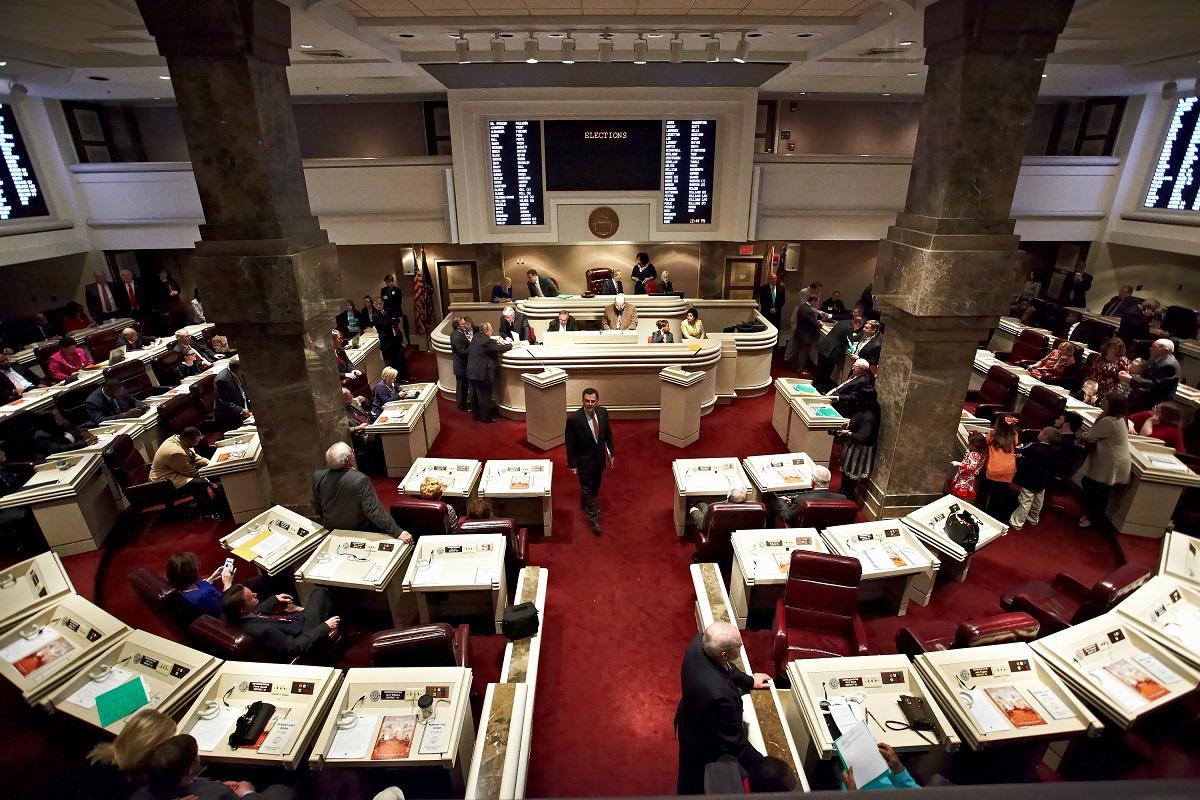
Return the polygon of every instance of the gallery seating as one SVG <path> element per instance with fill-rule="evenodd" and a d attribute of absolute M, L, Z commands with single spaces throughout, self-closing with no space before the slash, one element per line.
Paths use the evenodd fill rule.
<path fill-rule="evenodd" d="M 993 365 L 989 370 L 982 385 L 978 391 L 968 393 L 966 409 L 977 417 L 989 419 L 999 413 L 1013 410 L 1019 387 L 1019 377 L 1000 365 Z"/>
<path fill-rule="evenodd" d="M 797 512 L 790 522 L 789 527 L 815 528 L 819 530 L 838 525 L 851 524 L 856 521 L 859 509 L 856 503 L 851 499 L 842 500 L 823 498 L 800 499 L 797 504 Z"/>

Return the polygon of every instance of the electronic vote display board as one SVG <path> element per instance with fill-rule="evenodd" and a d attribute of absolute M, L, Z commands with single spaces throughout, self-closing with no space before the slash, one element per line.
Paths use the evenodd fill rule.
<path fill-rule="evenodd" d="M 0 221 L 32 218 L 49 216 L 49 210 L 19 128 L 12 106 L 6 103 L 0 103 Z"/>
<path fill-rule="evenodd" d="M 488 141 L 493 189 L 494 221 L 497 226 L 539 226 L 545 224 L 544 202 L 542 180 L 541 132 L 539 121 L 505 120 L 489 121 Z"/>
<path fill-rule="evenodd" d="M 712 222 L 714 188 L 713 184 L 716 138 L 716 120 L 665 120 L 665 149 L 663 165 L 663 224 L 708 224 Z"/>
<path fill-rule="evenodd" d="M 1200 97 L 1193 96 L 1177 99 L 1142 205 L 1147 209 L 1178 211 L 1200 211 L 1200 177 L 1197 173 L 1200 159 Z"/>

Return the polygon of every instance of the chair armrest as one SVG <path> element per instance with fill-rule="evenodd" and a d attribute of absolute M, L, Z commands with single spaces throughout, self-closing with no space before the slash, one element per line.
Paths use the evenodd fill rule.
<path fill-rule="evenodd" d="M 1003 404 L 993 403 L 985 403 L 976 405 L 975 414 L 979 418 L 989 419 L 993 418 L 996 414 L 1007 411 Z"/>
<path fill-rule="evenodd" d="M 455 642 L 457 654 L 457 660 L 460 666 L 466 668 L 470 667 L 469 656 L 469 625 L 463 624 L 457 627 L 455 631 Z"/>
<path fill-rule="evenodd" d="M 124 489 L 125 498 L 132 504 L 141 508 L 145 508 L 160 505 L 170 505 L 176 497 L 176 493 L 170 481 L 165 479 L 158 480 L 129 486 Z"/>
<path fill-rule="evenodd" d="M 776 604 L 774 620 L 773 655 L 773 661 L 775 665 L 777 677 L 782 677 L 786 670 L 786 661 L 788 646 L 788 641 L 786 621 L 786 612 L 783 601 L 779 599 Z"/>
<path fill-rule="evenodd" d="M 1052 582 L 1052 588 L 1057 591 L 1070 595 L 1075 599 L 1081 602 L 1088 598 L 1090 591 L 1090 587 L 1084 585 L 1072 576 L 1065 573 L 1058 573 Z"/>
<path fill-rule="evenodd" d="M 867 641 L 866 634 L 859 615 L 855 614 L 851 619 L 851 632 L 855 648 L 856 655 L 870 655 L 870 650 Z"/>
<path fill-rule="evenodd" d="M 1065 610 L 1056 598 L 1049 598 L 1045 603 L 1041 603 L 1023 593 L 1019 593 L 1013 597 L 1012 611 L 1021 611 L 1027 613 L 1039 623 L 1042 635 L 1046 635 L 1066 629 L 1072 625 L 1072 620 L 1064 615 Z"/>
<path fill-rule="evenodd" d="M 528 529 L 524 527 L 516 528 L 515 533 L 510 537 L 507 543 L 508 550 L 522 567 L 527 564 L 528 538 Z"/>

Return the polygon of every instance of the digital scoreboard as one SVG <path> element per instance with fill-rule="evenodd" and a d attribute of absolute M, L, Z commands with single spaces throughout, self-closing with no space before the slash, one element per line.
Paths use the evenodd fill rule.
<path fill-rule="evenodd" d="M 1200 97 L 1187 97 L 1177 100 L 1142 206 L 1147 209 L 1178 211 L 1200 211 L 1200 177 L 1197 173 L 1200 167 L 1198 153 L 1200 146 Z"/>
<path fill-rule="evenodd" d="M 663 185 L 663 224 L 708 224 L 712 223 L 716 132 L 716 120 L 666 120 L 664 154 L 662 163 Z"/>
<path fill-rule="evenodd" d="M 19 128 L 11 105 L 0 103 L 0 221 L 49 216 L 49 210 Z"/>
<path fill-rule="evenodd" d="M 655 191 L 660 188 L 660 165 L 663 129 L 661 120 L 545 120 L 543 124 L 546 158 L 546 190 L 551 191 Z"/>
<path fill-rule="evenodd" d="M 536 121 L 496 120 L 488 123 L 488 139 L 493 195 L 494 221 L 497 226 L 540 226 L 545 224 L 542 172 L 542 145 L 540 123 Z"/>

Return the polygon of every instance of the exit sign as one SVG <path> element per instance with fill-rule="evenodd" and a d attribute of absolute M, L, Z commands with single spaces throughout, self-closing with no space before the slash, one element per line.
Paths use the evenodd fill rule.
<path fill-rule="evenodd" d="M 739 255 L 746 256 L 753 255 L 754 250 L 752 244 L 743 244 L 739 246 Z"/>

